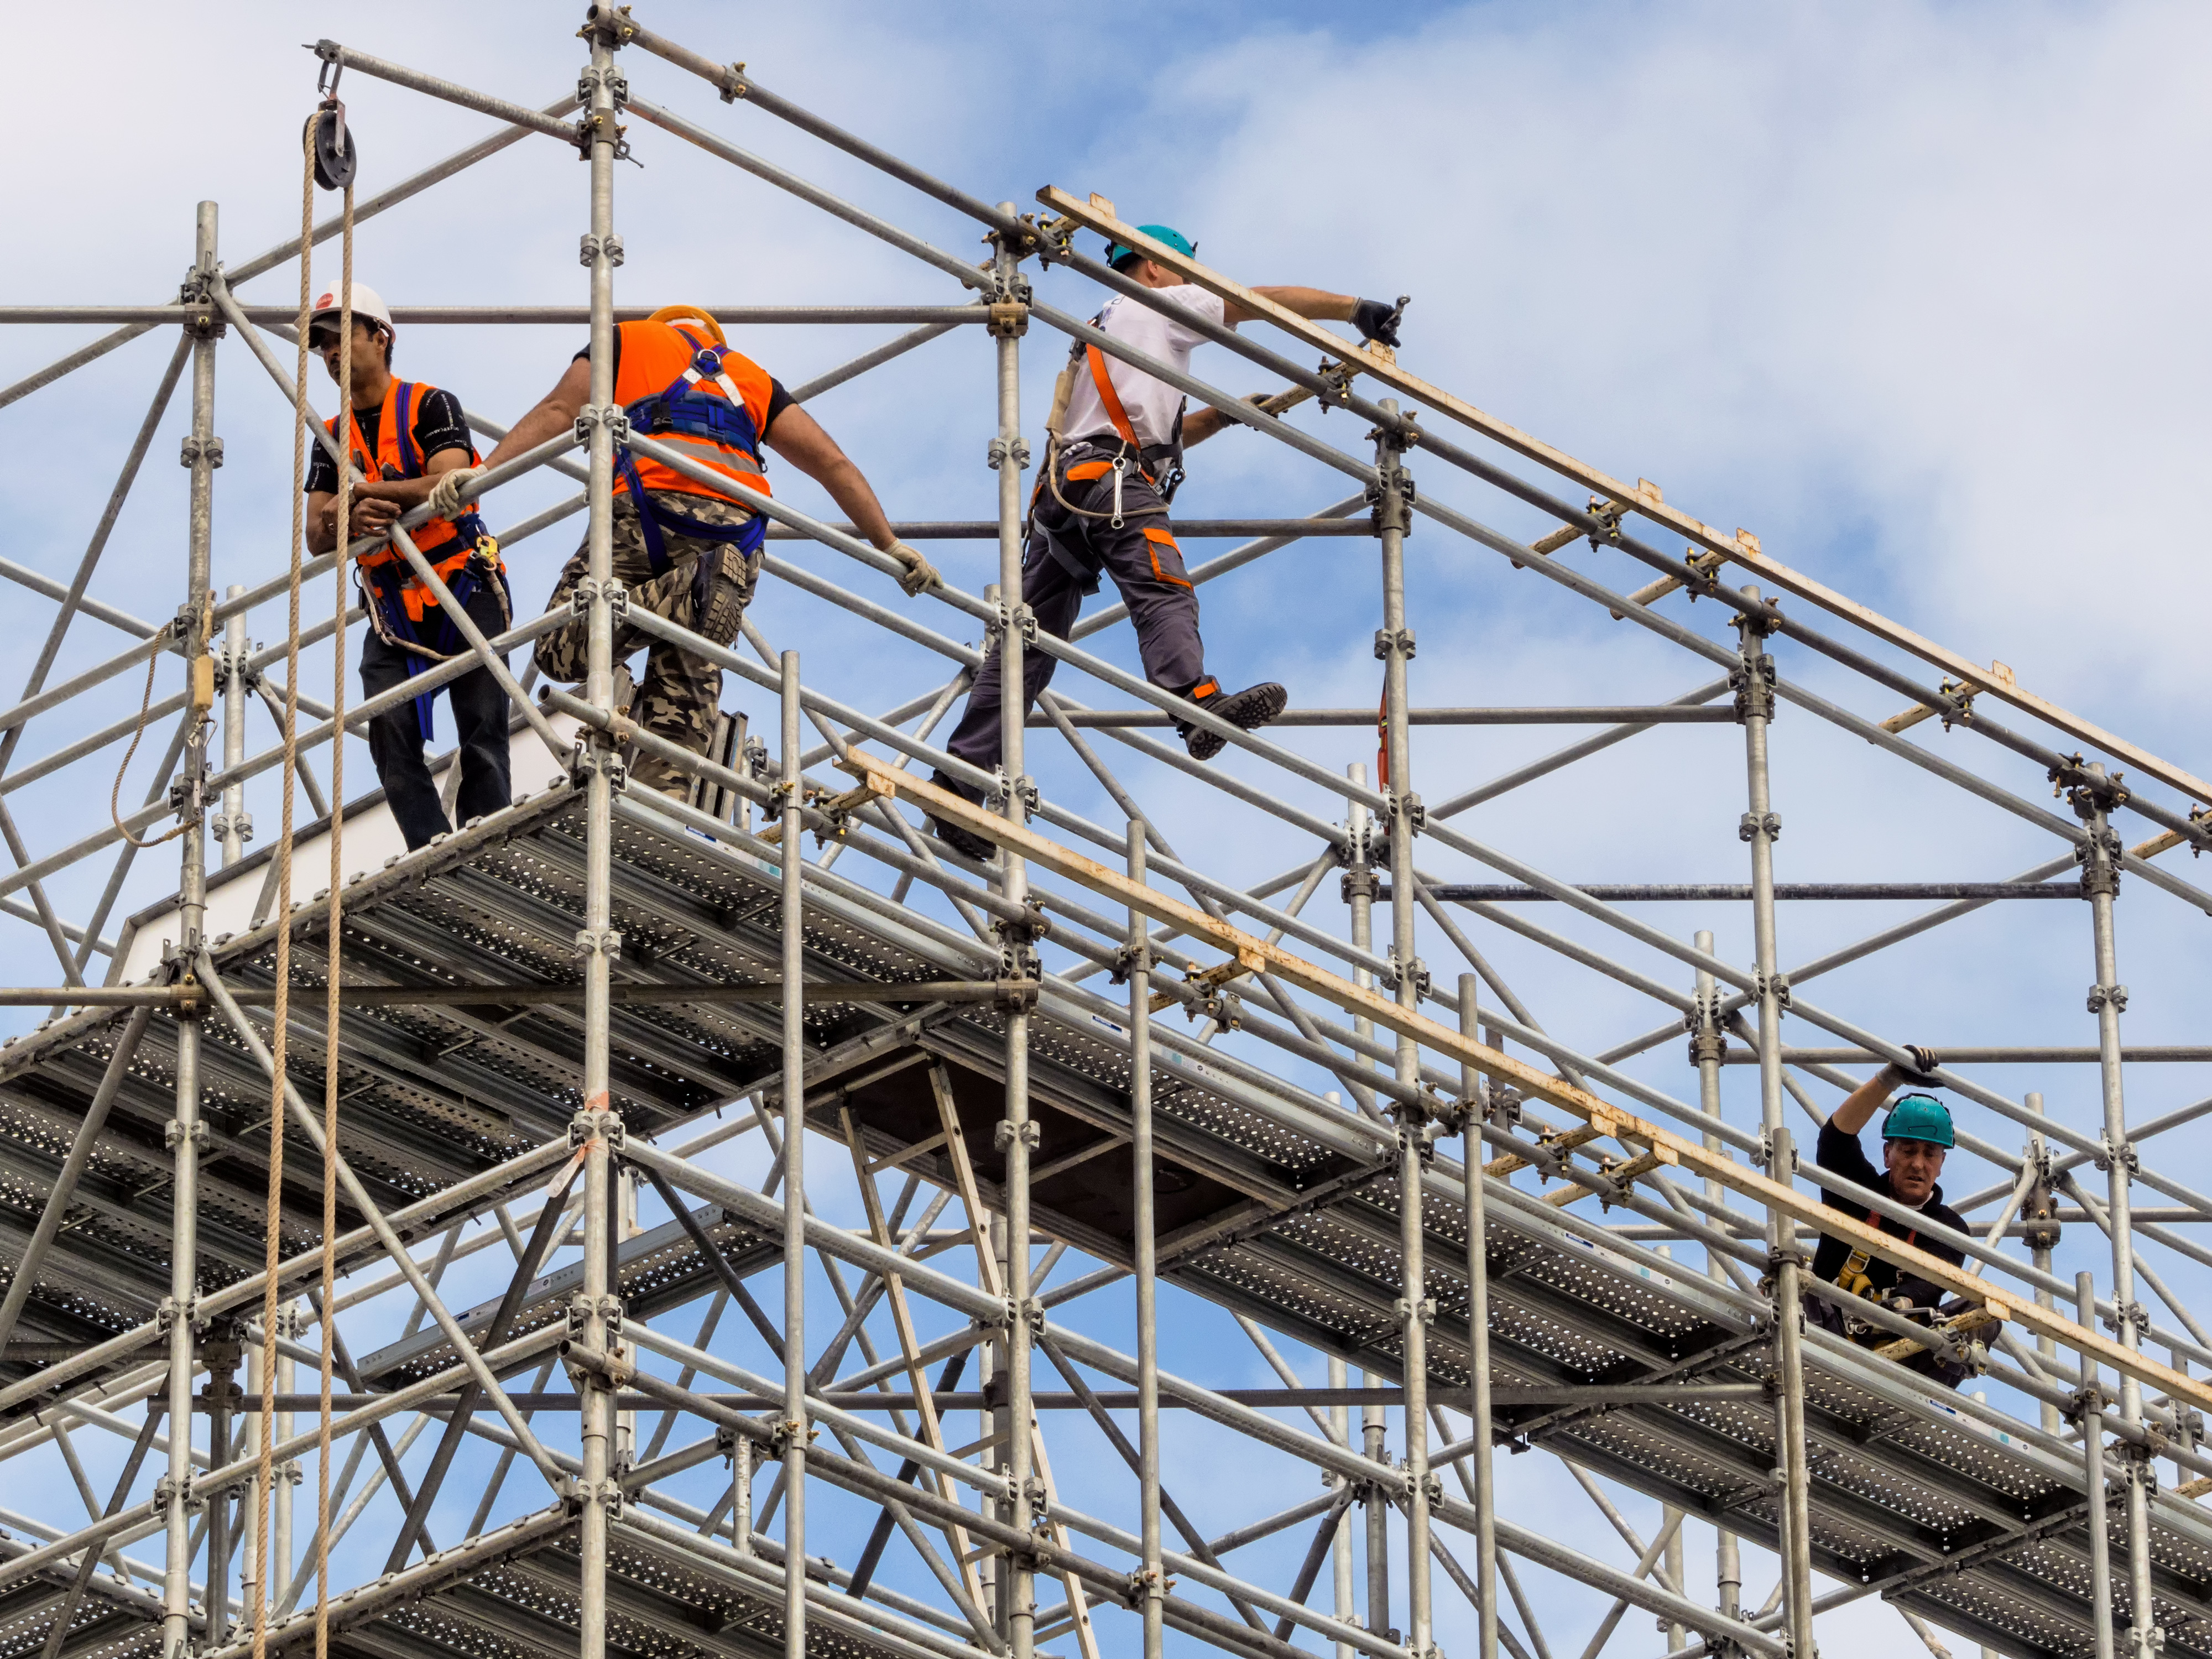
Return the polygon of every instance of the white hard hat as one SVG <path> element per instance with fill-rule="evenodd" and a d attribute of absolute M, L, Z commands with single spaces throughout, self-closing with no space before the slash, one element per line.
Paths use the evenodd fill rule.
<path fill-rule="evenodd" d="M 383 327 L 387 333 L 397 334 L 389 310 L 379 294 L 365 284 L 356 282 L 351 287 L 352 312 L 357 319 L 364 318 Z M 320 291 L 315 298 L 310 317 L 310 329 L 325 318 L 335 318 L 342 313 L 337 288 L 334 285 Z"/>

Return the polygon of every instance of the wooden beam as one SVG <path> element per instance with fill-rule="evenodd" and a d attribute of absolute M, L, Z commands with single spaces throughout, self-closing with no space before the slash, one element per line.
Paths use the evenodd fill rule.
<path fill-rule="evenodd" d="M 995 842 L 1039 866 L 1227 953 L 1259 972 L 1268 972 L 1452 1060 L 1573 1114 L 1600 1134 L 1652 1154 L 1657 1165 L 1672 1165 L 1717 1181 L 1780 1216 L 1837 1238 L 2009 1320 L 2035 1335 L 2046 1336 L 2167 1395 L 2212 1411 L 2212 1379 L 2195 1378 L 2036 1304 L 2035 1301 L 1934 1255 L 1690 1139 L 1662 1127 L 1237 927 L 1021 826 L 985 811 L 959 795 L 890 769 L 864 754 L 851 763 L 872 771 L 905 799 L 936 817 Z"/>
<path fill-rule="evenodd" d="M 1354 363 L 1389 389 L 1441 411 L 1510 450 L 1571 478 L 1595 495 L 1626 502 L 1633 510 L 1742 567 L 1781 591 L 1807 600 L 1983 691 L 2199 801 L 2212 804 L 2212 785 L 2018 685 L 2008 671 L 1972 662 L 1767 556 L 1741 532 L 1728 534 L 1674 507 L 1640 495 L 1626 484 L 1399 368 L 1390 352 L 1352 343 L 1152 239 L 1098 207 L 1054 186 L 1039 191 L 1038 201 L 1086 228 L 1100 232 L 1244 310 L 1274 323 L 1302 342 Z"/>

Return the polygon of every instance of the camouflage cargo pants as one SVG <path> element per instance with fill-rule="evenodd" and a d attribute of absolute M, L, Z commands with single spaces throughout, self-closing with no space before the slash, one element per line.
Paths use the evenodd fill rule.
<path fill-rule="evenodd" d="M 743 556 L 734 547 L 662 531 L 669 569 L 653 577 L 635 507 L 626 494 L 615 501 L 612 521 L 612 574 L 628 589 L 629 607 L 667 619 L 722 646 L 735 641 L 757 584 L 763 556 Z M 706 753 L 713 736 L 722 684 L 722 668 L 617 619 L 613 642 L 613 660 L 620 665 L 643 648 L 647 659 L 630 706 L 630 715 L 646 730 L 695 753 Z M 556 682 L 580 683 L 587 672 L 588 623 L 582 617 L 538 641 L 535 659 L 542 674 Z M 672 511 L 713 524 L 737 524 L 748 515 L 742 507 L 708 497 L 654 492 Z M 680 793 L 689 787 L 689 777 L 664 763 L 640 756 L 631 778 L 642 787 Z M 588 574 L 586 550 L 580 547 L 563 568 L 547 608 L 567 609 L 574 587 Z M 720 561 L 720 568 L 708 590 L 703 617 L 693 590 L 701 557 Z"/>

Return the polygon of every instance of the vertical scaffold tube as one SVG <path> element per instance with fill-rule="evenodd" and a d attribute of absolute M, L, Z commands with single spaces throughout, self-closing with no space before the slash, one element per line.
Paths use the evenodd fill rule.
<path fill-rule="evenodd" d="M 2118 982 L 2114 919 L 2121 842 L 2107 816 L 2121 793 L 2099 763 L 2088 763 L 2069 796 L 2088 832 L 2088 844 L 2081 849 L 2082 894 L 2091 905 L 2095 977 L 2087 999 L 2098 1023 L 2108 1215 L 2113 1276 L 2112 1294 L 2122 1347 L 2139 1352 L 2148 1317 L 2136 1296 L 2130 1189 L 2136 1157 L 2126 1129 L 2119 1018 L 2127 1003 L 2127 988 Z M 2131 1436 L 2124 1443 L 2130 1612 L 2129 1652 L 2133 1659 L 2153 1659 L 2164 1645 L 2153 1599 L 2148 1512 L 2156 1467 L 2142 1440 Z M 2131 1431 L 2142 1425 L 2142 1387 L 2134 1376 L 2122 1373 L 2119 1387 L 2120 1419 Z"/>
<path fill-rule="evenodd" d="M 781 976 L 785 991 L 781 1012 L 784 1206 L 783 1266 L 785 1376 L 782 1419 L 786 1564 L 785 1644 L 787 1659 L 803 1659 L 805 1653 L 805 1455 L 810 1432 L 807 1424 L 805 1319 L 805 1061 L 804 1000 L 798 989 L 804 979 L 804 946 L 800 665 L 798 652 L 785 651 L 781 658 Z"/>
<path fill-rule="evenodd" d="M 1737 618 L 1741 643 L 1739 665 L 1734 674 L 1737 715 L 1745 730 L 1748 805 L 1740 832 L 1750 847 L 1757 976 L 1762 1128 L 1769 1148 L 1768 1176 L 1779 1182 L 1793 1181 L 1795 1157 L 1791 1135 L 1784 1117 L 1780 1024 L 1786 991 L 1780 970 L 1775 920 L 1773 848 L 1781 825 L 1771 807 L 1767 732 L 1775 706 L 1773 660 L 1764 647 L 1768 628 L 1762 615 L 1748 614 Z M 1771 1209 L 1766 1221 L 1778 1391 L 1778 1462 L 1782 1481 L 1782 1571 L 1786 1629 L 1798 1654 L 1814 1653 L 1809 1520 L 1809 1479 L 1806 1452 L 1799 1251 L 1792 1222 Z"/>
<path fill-rule="evenodd" d="M 1419 1050 L 1413 1039 L 1401 1035 L 1396 1042 L 1396 1080 L 1415 1092 L 1415 1099 L 1399 1106 L 1399 1182 L 1402 1291 L 1400 1304 L 1404 1376 L 1403 1430 L 1406 1442 L 1409 1649 L 1425 1656 L 1433 1644 L 1426 1333 L 1433 1309 L 1426 1291 L 1422 1175 L 1431 1152 L 1430 1113 L 1419 1102 Z M 1412 787 L 1407 670 L 1414 640 L 1407 626 L 1403 538 L 1411 523 L 1401 441 L 1395 432 L 1377 433 L 1375 460 L 1382 480 L 1376 503 L 1382 576 L 1384 690 L 1392 882 L 1393 954 L 1400 1006 L 1417 1011 L 1423 994 L 1417 947 L 1413 842 L 1419 823 L 1419 802 Z M 1396 401 L 1383 398 L 1381 407 L 1395 415 Z"/>
<path fill-rule="evenodd" d="M 1489 1343 L 1485 1150 L 1480 1130 L 1485 1117 L 1484 1085 L 1472 1066 L 1462 1066 L 1461 1089 L 1464 1125 L 1469 1344 L 1469 1405 L 1474 1447 L 1471 1458 L 1477 1522 L 1478 1659 L 1496 1659 L 1498 1651 L 1494 1472 L 1492 1438 L 1492 1385 Z M 1472 973 L 1458 976 L 1459 1019 L 1461 1032 L 1472 1037 L 1479 1030 L 1479 979 Z"/>
<path fill-rule="evenodd" d="M 582 250 L 590 271 L 590 434 L 588 487 L 586 701 L 603 711 L 612 707 L 611 526 L 615 367 L 612 274 L 617 258 L 611 201 L 620 88 L 611 55 L 619 36 L 595 6 L 586 31 L 592 52 L 584 77 L 589 150 L 589 228 Z M 588 1345 L 604 1352 L 612 1349 L 611 1197 L 614 1182 L 610 1140 L 620 1124 L 611 1106 L 610 1044 L 611 957 L 619 944 L 611 927 L 611 793 L 617 752 L 604 732 L 589 732 L 580 776 L 586 796 L 586 874 L 582 952 L 585 1031 L 581 1115 L 577 1128 L 585 1146 L 582 1335 Z M 580 1654 L 582 1659 L 604 1659 L 607 1644 L 607 1586 L 614 1395 L 605 1378 L 579 1379 L 584 1395 L 580 1435 L 583 1489 L 580 1526 Z"/>
<path fill-rule="evenodd" d="M 200 1026 L 198 1014 L 180 1007 L 176 1021 L 175 1115 L 167 1131 L 174 1161 L 170 1293 L 167 1299 L 169 1465 L 162 1492 L 166 1534 L 162 1646 L 167 1659 L 179 1659 L 189 1650 L 192 1383 L 198 1322 L 196 1315 L 199 1151 L 207 1132 L 200 1119 Z M 187 574 L 183 652 L 188 674 L 195 675 L 208 650 L 207 622 L 211 568 L 212 478 L 216 453 L 213 423 L 216 330 L 212 325 L 198 328 L 193 342 L 191 432 L 185 453 L 190 465 Z M 182 763 L 184 830 L 180 838 L 179 951 L 181 960 L 193 961 L 201 947 L 207 894 L 205 838 L 201 826 L 206 770 L 204 730 L 189 739 Z M 205 283 L 216 274 L 218 216 L 215 202 L 202 202 L 197 206 L 194 283 Z M 199 721 L 207 711 L 191 707 L 185 720 Z"/>
<path fill-rule="evenodd" d="M 246 726 L 248 690 L 246 661 L 249 653 L 246 618 L 242 611 L 228 618 L 220 665 L 223 699 L 223 766 L 226 772 L 236 769 L 246 759 Z M 243 855 L 245 842 L 251 834 L 251 818 L 244 811 L 244 785 L 242 781 L 226 786 L 216 827 L 221 845 L 222 866 L 227 868 Z M 225 596 L 234 600 L 248 591 L 243 584 L 230 584 Z"/>
<path fill-rule="evenodd" d="M 1347 818 L 1349 850 L 1346 889 L 1350 899 L 1352 941 L 1363 954 L 1371 950 L 1374 882 L 1370 819 L 1364 803 L 1351 801 Z M 1364 1487 L 1360 1499 L 1364 1513 L 1369 1628 L 1389 1630 L 1388 1535 L 1387 1514 L 1380 1494 L 1370 1483 Z M 1371 1403 L 1362 1406 L 1362 1452 L 1371 1460 L 1384 1460 L 1388 1428 L 1382 1408 Z M 1346 768 L 1348 780 L 1364 787 L 1368 781 L 1366 766 L 1355 762 Z M 1355 1016 L 1352 1027 L 1359 1037 L 1371 1039 L 1374 1030 L 1372 1020 Z M 1364 988 L 1373 983 L 1368 969 L 1354 968 L 1353 981 Z M 1385 1380 L 1363 1370 L 1360 1382 L 1367 1389 L 1380 1386 Z"/>
<path fill-rule="evenodd" d="M 1718 985 L 1714 975 L 1702 969 L 1696 974 L 1691 1050 L 1698 1072 L 1700 1109 L 1717 1123 L 1722 1117 L 1720 1065 L 1726 1036 L 1720 1023 Z M 1723 1528 L 1716 1530 L 1716 1577 L 1718 1608 L 1730 1618 L 1737 1616 L 1741 1580 L 1739 1543 L 1735 1534 Z M 1705 1177 L 1705 1198 L 1716 1206 L 1726 1202 L 1726 1190 L 1716 1177 Z M 1726 1281 L 1720 1255 L 1709 1246 L 1706 1254 L 1708 1276 L 1717 1281 Z M 1702 929 L 1694 934 L 1696 948 L 1711 955 L 1715 948 L 1715 934 Z M 1709 1130 L 1703 1138 L 1706 1150 L 1718 1153 L 1725 1150 L 1718 1135 Z"/>
<path fill-rule="evenodd" d="M 2085 1350 L 2079 1357 L 2079 1393 L 2086 1491 L 2089 1502 L 2086 1520 L 2091 1583 L 2095 1659 L 2116 1659 L 2111 1571 L 2101 1384 L 2097 1364 Z M 2098 1318 L 2093 1273 L 2084 1269 L 2075 1276 L 2077 1320 L 2086 1328 L 2094 1328 Z"/>
<path fill-rule="evenodd" d="M 1158 1374 L 1154 1164 L 1149 1042 L 1149 951 L 1146 919 L 1133 908 L 1129 912 L 1127 956 L 1130 1017 L 1133 1259 L 1136 1283 L 1141 1568 L 1144 1586 L 1142 1659 L 1161 1659 L 1164 1581 L 1162 1564 L 1159 1501 L 1161 1455 Z M 1127 872 L 1132 882 L 1142 886 L 1146 879 L 1146 828 L 1143 821 L 1133 818 L 1127 824 Z"/>
<path fill-rule="evenodd" d="M 2040 1130 L 2032 1132 L 2024 1156 L 2037 1173 L 2021 1209 L 2033 1263 L 2039 1274 L 2051 1273 L 2053 1252 L 2061 1230 L 2056 1216 L 2055 1194 L 2051 1182 L 2048 1145 Z M 2040 1406 L 2040 1425 L 2048 1434 L 2063 1435 L 2065 1431 L 2064 1417 L 2058 1406 L 2046 1400 Z M 2037 1339 L 2037 1351 L 2047 1370 L 2056 1371 L 2057 1345 L 2054 1338 L 2041 1336 Z M 2023 1100 L 2030 1113 L 2039 1118 L 2045 1112 L 2041 1091 L 2027 1091 Z M 2056 1298 L 2050 1290 L 2039 1286 L 2034 1293 L 2039 1307 L 2056 1311 Z"/>
<path fill-rule="evenodd" d="M 999 487 L 1001 684 L 1008 691 L 1002 700 L 1003 815 L 1012 825 L 1025 823 L 1028 790 L 1024 744 L 1025 713 L 1024 648 L 1031 613 L 1022 598 L 1021 446 L 1018 340 L 1026 323 L 1025 289 L 1018 270 L 1019 250 L 1001 236 L 995 240 L 993 333 L 996 353 L 999 438 L 994 450 Z M 1029 1079 L 1029 1014 L 1018 1005 L 1005 1014 L 1006 1118 L 998 1129 L 1005 1156 L 1004 1202 L 1007 1242 L 1006 1288 L 1008 1299 L 1007 1399 L 1011 1424 L 1007 1465 L 1013 1493 L 1012 1524 L 1026 1534 L 1036 1522 L 1039 1493 L 1034 1479 L 1030 1231 L 1031 1155 L 1038 1133 L 1030 1116 Z M 1007 1640 L 1013 1659 L 1030 1659 L 1035 1646 L 1034 1558 L 1023 1552 L 1006 1560 Z M 1018 980 L 1036 978 L 1036 961 L 1030 927 L 1001 921 L 1002 975 Z M 1026 864 L 1009 848 L 1000 850 L 1000 888 L 1005 897 L 1018 905 L 1027 902 Z M 1000 211 L 1012 217 L 1016 205 L 1004 202 Z"/>

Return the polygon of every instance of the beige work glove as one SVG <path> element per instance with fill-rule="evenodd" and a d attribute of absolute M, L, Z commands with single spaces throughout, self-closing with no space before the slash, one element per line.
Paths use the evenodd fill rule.
<path fill-rule="evenodd" d="M 919 551 L 903 542 L 896 542 L 885 551 L 903 567 L 903 572 L 898 579 L 902 592 L 910 598 L 941 584 L 941 574 Z"/>
<path fill-rule="evenodd" d="M 451 519 L 459 513 L 464 502 L 472 497 L 475 487 L 485 471 L 481 465 L 457 468 L 438 476 L 427 499 L 433 515 L 441 519 Z"/>

